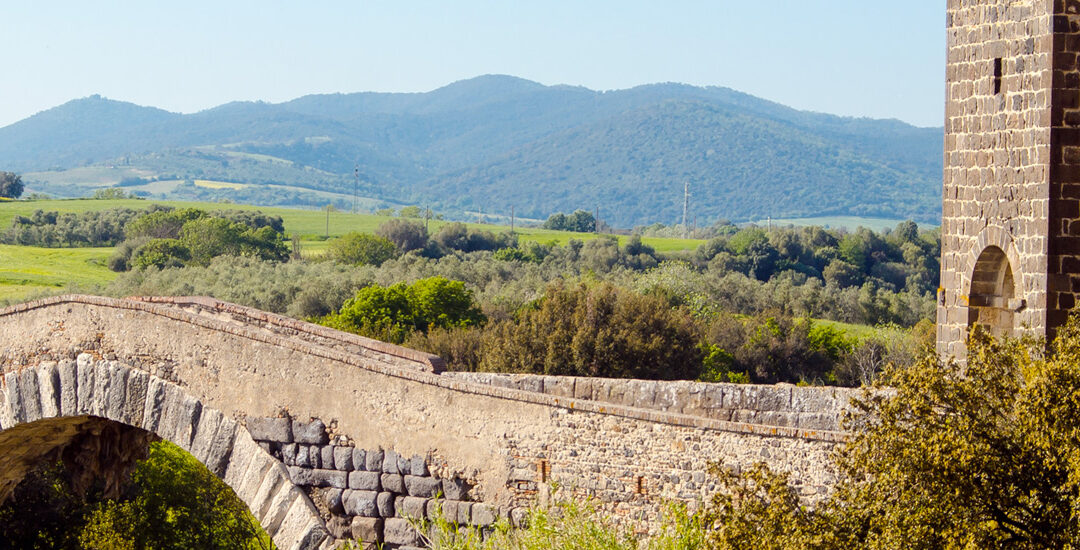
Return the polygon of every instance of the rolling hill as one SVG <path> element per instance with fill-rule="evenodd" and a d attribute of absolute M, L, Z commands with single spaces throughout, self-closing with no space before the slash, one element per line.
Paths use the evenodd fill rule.
<path fill-rule="evenodd" d="M 352 194 L 354 166 L 360 165 L 360 194 L 371 204 L 425 204 L 451 213 L 481 210 L 543 218 L 553 212 L 600 206 L 603 219 L 619 227 L 681 219 L 683 183 L 691 183 L 692 213 L 703 224 L 720 217 L 738 221 L 758 218 L 845 215 L 905 218 L 934 223 L 940 218 L 941 128 L 918 128 L 893 120 L 854 119 L 800 111 L 725 88 L 665 83 L 604 92 L 569 86 L 549 86 L 510 76 L 489 75 L 458 82 L 427 93 L 366 93 L 311 95 L 283 103 L 234 102 L 188 116 L 93 96 L 75 100 L 0 129 L 0 169 L 23 171 L 31 189 L 72 196 L 110 182 L 73 183 L 73 170 L 94 167 L 96 176 L 113 170 L 116 183 L 135 174 L 145 179 L 182 180 L 207 179 L 254 184 L 242 190 L 198 190 L 198 198 L 226 198 L 283 204 L 314 204 L 323 199 L 302 189 Z M 179 186 L 159 198 L 193 198 L 191 186 Z"/>

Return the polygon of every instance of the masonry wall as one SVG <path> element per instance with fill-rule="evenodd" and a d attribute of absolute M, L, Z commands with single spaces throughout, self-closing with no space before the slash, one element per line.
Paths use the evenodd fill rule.
<path fill-rule="evenodd" d="M 968 298 L 975 261 L 988 246 L 997 246 L 1006 253 L 1016 281 L 1017 295 L 1015 325 L 1043 334 L 1049 324 L 1060 322 L 1060 308 L 1068 303 L 1057 294 L 1068 282 L 1055 279 L 1053 288 L 1048 288 L 1051 220 L 1073 216 L 1074 206 L 1051 202 L 1051 137 L 1055 50 L 1055 10 L 1066 8 L 1060 0 L 999 1 L 949 0 L 947 4 L 947 46 L 942 238 L 942 274 L 937 317 L 939 352 L 962 357 L 968 324 Z M 1000 78 L 996 77 L 996 60 L 1000 60 Z"/>
<path fill-rule="evenodd" d="M 556 482 L 569 494 L 595 496 L 600 506 L 642 530 L 654 526 L 666 499 L 694 500 L 706 497 L 714 487 L 707 472 L 711 463 L 742 469 L 760 461 L 789 473 L 810 501 L 827 492 L 836 479 L 828 455 L 844 435 L 830 429 L 846 397 L 823 393 L 811 399 L 802 389 L 746 387 L 739 396 L 731 388 L 683 383 L 649 385 L 630 381 L 576 381 L 573 397 L 558 394 L 566 380 L 544 380 L 543 389 L 534 387 L 537 381 L 521 378 L 514 384 L 432 372 L 430 361 L 412 361 L 390 346 L 379 351 L 390 359 L 319 344 L 325 333 L 308 339 L 306 324 L 265 315 L 250 324 L 241 307 L 223 319 L 222 308 L 211 306 L 202 309 L 90 297 L 65 297 L 0 310 L 0 371 L 11 372 L 46 361 L 68 361 L 81 354 L 121 363 L 173 384 L 198 402 L 253 430 L 251 436 L 287 466 L 296 484 L 321 491 L 330 526 L 351 527 L 373 499 L 380 518 L 393 501 L 394 512 L 428 498 L 435 481 L 414 480 L 414 495 L 405 475 L 436 480 L 445 493 L 447 481 L 469 488 L 457 513 L 487 521 L 490 512 L 506 513 L 544 498 L 549 485 Z M 297 427 L 317 423 L 323 427 L 316 442 L 297 439 Z M 289 437 L 267 436 L 265 423 L 282 422 L 289 417 Z M 384 461 L 374 490 L 374 476 L 354 473 L 376 471 L 366 458 L 382 452 Z M 404 462 L 386 460 L 387 456 L 408 457 L 408 475 L 399 471 Z"/>

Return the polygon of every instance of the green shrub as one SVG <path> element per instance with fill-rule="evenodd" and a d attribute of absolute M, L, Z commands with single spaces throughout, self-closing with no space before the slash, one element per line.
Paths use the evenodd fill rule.
<path fill-rule="evenodd" d="M 179 240 L 175 239 L 157 238 L 147 242 L 132 252 L 131 267 L 136 268 L 146 268 L 151 266 L 161 269 L 172 267 L 181 267 L 191 260 L 191 250 Z"/>
<path fill-rule="evenodd" d="M 451 281 L 441 277 L 431 277 L 419 280 L 410 285 L 402 282 L 385 287 L 374 285 L 359 290 L 354 297 L 346 301 L 339 312 L 321 319 L 321 323 L 334 328 L 401 344 L 409 334 L 415 331 L 427 333 L 431 328 L 446 328 L 478 326 L 487 320 L 475 302 L 472 294 L 461 281 Z"/>
<path fill-rule="evenodd" d="M 702 366 L 696 326 L 686 310 L 670 308 L 662 299 L 642 295 L 605 283 L 590 286 L 583 283 L 572 285 L 556 282 L 550 286 L 535 307 L 522 310 L 514 321 L 497 324 L 484 348 L 481 368 L 488 371 L 507 372 L 524 372 L 563 375 L 658 379 L 693 379 L 699 376 Z"/>
<path fill-rule="evenodd" d="M 396 249 L 395 244 L 384 238 L 374 235 L 356 232 L 351 232 L 328 242 L 327 257 L 340 263 L 354 265 L 368 265 L 379 266 L 384 262 L 396 256 Z"/>

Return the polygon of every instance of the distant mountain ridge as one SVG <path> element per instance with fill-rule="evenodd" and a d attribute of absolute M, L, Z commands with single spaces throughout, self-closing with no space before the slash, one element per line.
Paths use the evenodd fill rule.
<path fill-rule="evenodd" d="M 282 103 L 232 102 L 188 116 L 93 96 L 69 102 L 0 129 L 0 168 L 28 172 L 58 171 L 85 166 L 128 166 L 165 179 L 217 179 L 255 184 L 275 184 L 350 194 L 354 167 L 359 163 L 364 195 L 397 204 L 417 203 L 453 211 L 515 212 L 521 216 L 543 218 L 553 212 L 600 207 L 602 218 L 617 226 L 680 221 L 684 181 L 691 185 L 693 215 L 703 224 L 720 217 L 738 221 L 757 218 L 845 215 L 909 218 L 936 223 L 940 215 L 942 128 L 917 128 L 895 120 L 857 119 L 800 111 L 729 89 L 669 83 L 602 92 L 571 86 L 548 86 L 511 76 L 485 75 L 423 93 L 362 93 L 310 95 Z"/>

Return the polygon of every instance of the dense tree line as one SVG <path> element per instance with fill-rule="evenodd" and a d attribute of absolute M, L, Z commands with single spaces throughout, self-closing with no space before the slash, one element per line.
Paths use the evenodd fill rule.
<path fill-rule="evenodd" d="M 168 207 L 153 205 L 145 209 L 117 208 L 99 211 L 90 211 L 78 213 L 67 213 L 36 211 L 30 216 L 17 216 L 13 219 L 12 226 L 0 233 L 0 243 L 48 247 L 97 247 L 114 246 L 125 239 L 125 226 L 133 220 L 146 214 L 168 209 Z"/>

